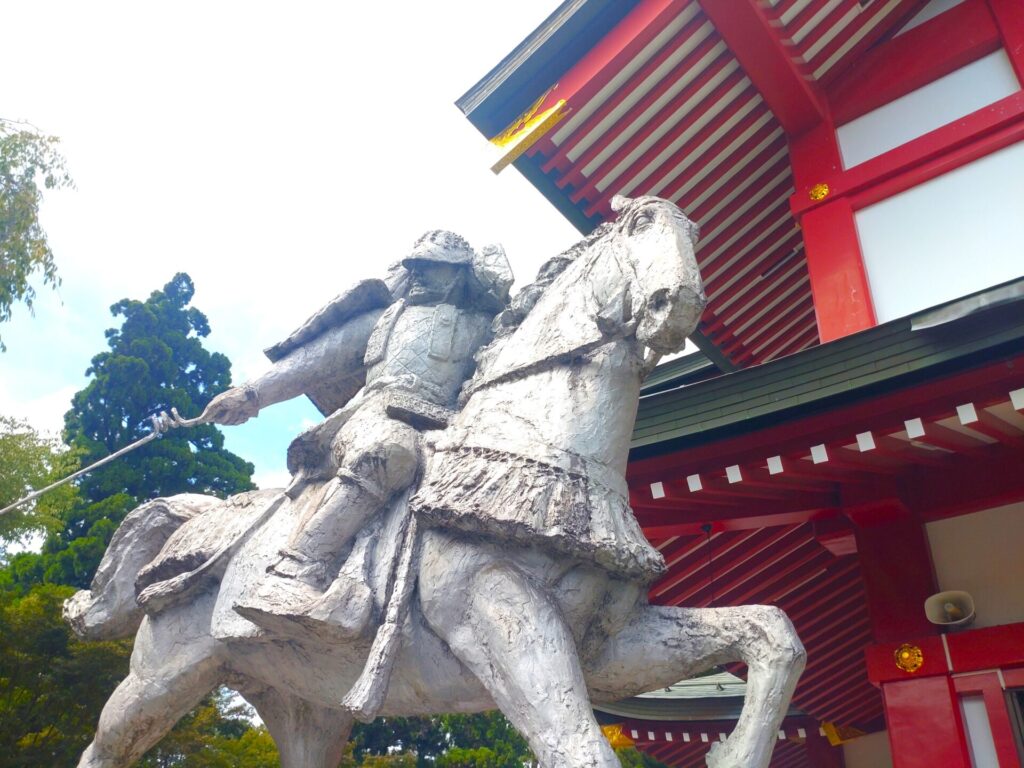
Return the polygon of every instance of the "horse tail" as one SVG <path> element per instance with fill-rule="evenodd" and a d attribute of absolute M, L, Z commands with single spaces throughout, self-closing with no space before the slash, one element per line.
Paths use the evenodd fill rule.
<path fill-rule="evenodd" d="M 116 531 L 93 578 L 90 590 L 81 590 L 66 601 L 63 610 L 64 617 L 78 636 L 91 640 L 111 640 L 133 635 L 141 624 L 144 614 L 136 599 L 136 579 L 138 572 L 158 555 L 170 536 L 187 521 L 222 503 L 221 499 L 195 494 L 182 494 L 171 497 L 155 499 L 138 507 L 127 516 Z"/>

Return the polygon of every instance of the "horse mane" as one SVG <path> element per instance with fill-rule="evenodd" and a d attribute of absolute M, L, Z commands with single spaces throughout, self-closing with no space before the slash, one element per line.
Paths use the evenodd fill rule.
<path fill-rule="evenodd" d="M 463 387 L 462 401 L 467 393 L 472 391 L 473 384 L 485 374 L 490 363 L 507 340 L 525 320 L 554 281 L 585 252 L 596 242 L 606 236 L 613 228 L 614 222 L 604 222 L 596 227 L 592 232 L 557 255 L 546 260 L 539 269 L 535 280 L 518 291 L 506 308 L 495 317 L 491 327 L 493 339 L 475 354 L 476 370 L 473 376 Z"/>

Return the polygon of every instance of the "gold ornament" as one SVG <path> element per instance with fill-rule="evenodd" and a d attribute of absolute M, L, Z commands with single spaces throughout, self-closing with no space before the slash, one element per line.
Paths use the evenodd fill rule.
<path fill-rule="evenodd" d="M 923 664 L 923 655 L 920 647 L 910 644 L 903 644 L 897 648 L 894 654 L 895 663 L 898 668 L 909 673 L 915 673 Z"/>
<path fill-rule="evenodd" d="M 561 99 L 548 109 L 540 112 L 540 107 L 555 88 L 557 83 L 539 97 L 530 107 L 502 132 L 490 139 L 491 143 L 505 151 L 504 155 L 492 166 L 491 170 L 496 174 L 515 161 L 557 124 L 572 110 L 567 109 L 566 99 Z"/>
<path fill-rule="evenodd" d="M 809 191 L 808 195 L 810 200 L 816 202 L 823 200 L 829 195 L 830 191 L 828 184 L 824 183 L 817 183 Z"/>
<path fill-rule="evenodd" d="M 602 732 L 613 748 L 622 748 L 634 746 L 635 742 L 624 733 L 622 724 L 603 725 L 601 728 Z"/>

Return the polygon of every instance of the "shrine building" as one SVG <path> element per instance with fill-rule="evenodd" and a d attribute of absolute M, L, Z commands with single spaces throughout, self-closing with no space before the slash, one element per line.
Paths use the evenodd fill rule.
<path fill-rule="evenodd" d="M 1024 0 L 567 0 L 457 103 L 470 121 L 495 145 L 495 171 L 512 164 L 583 233 L 611 216 L 611 196 L 653 194 L 675 201 L 702 229 L 697 255 L 710 301 L 693 340 L 699 352 L 662 364 L 647 381 L 639 407 L 628 475 L 632 506 L 648 538 L 664 555 L 669 571 L 649 592 L 652 603 L 688 606 L 774 604 L 787 611 L 807 648 L 808 663 L 778 737 L 772 767 L 1019 768 L 1024 762 L 1024 109 Z M 600 710 L 607 732 L 672 766 L 702 766 L 709 743 L 729 733 L 741 704 L 743 668 L 738 667 Z"/>

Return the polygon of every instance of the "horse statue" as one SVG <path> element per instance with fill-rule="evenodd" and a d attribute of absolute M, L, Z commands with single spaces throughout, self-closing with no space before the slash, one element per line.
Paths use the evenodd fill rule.
<path fill-rule="evenodd" d="M 311 481 L 297 494 L 258 490 L 222 501 L 190 494 L 148 502 L 127 518 L 113 539 L 90 591 L 77 593 L 64 608 L 74 628 L 88 637 L 136 636 L 129 674 L 108 700 L 79 768 L 115 768 L 137 760 L 207 693 L 223 684 L 236 689 L 258 712 L 278 745 L 283 768 L 336 767 L 355 719 L 500 709 L 521 733 L 544 768 L 608 768 L 621 765 L 593 715 L 592 702 L 610 702 L 673 684 L 717 665 L 742 661 L 749 667 L 744 708 L 730 737 L 713 745 L 705 760 L 713 768 L 766 768 L 806 654 L 786 614 L 772 606 L 681 608 L 648 605 L 647 588 L 666 569 L 661 555 L 647 543 L 630 509 L 624 475 L 641 382 L 661 354 L 679 350 L 699 319 L 705 301 L 694 254 L 695 227 L 674 204 L 654 197 L 616 198 L 617 217 L 542 269 L 542 280 L 526 289 L 499 318 L 497 337 L 477 355 L 478 369 L 461 393 L 462 405 L 446 428 L 427 432 L 425 465 L 414 487 L 396 494 L 351 545 L 366 550 L 375 619 L 364 634 L 343 641 L 311 631 L 280 632 L 257 625 L 234 609 L 256 598 L 284 540 L 323 495 L 328 480 Z M 168 547 L 177 553 L 177 571 L 166 568 Z"/>

